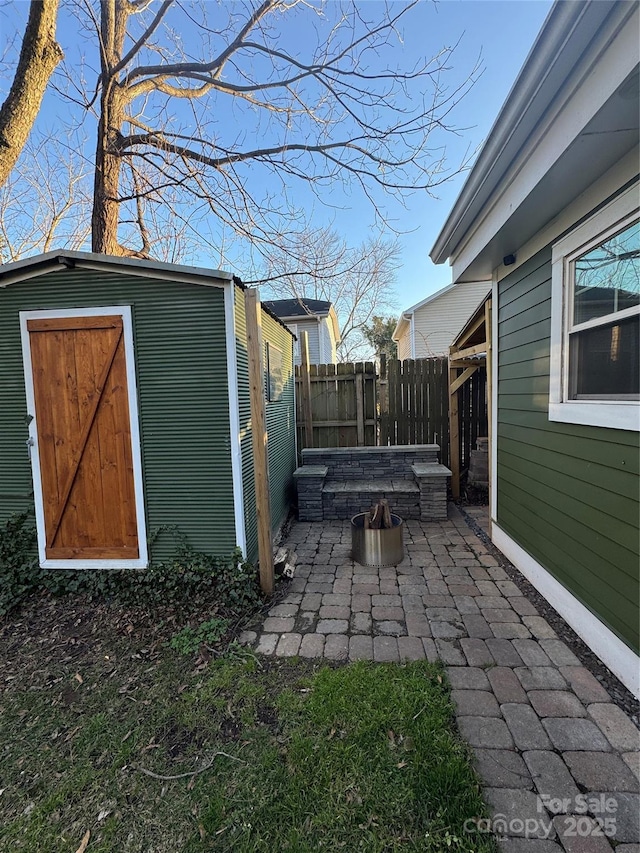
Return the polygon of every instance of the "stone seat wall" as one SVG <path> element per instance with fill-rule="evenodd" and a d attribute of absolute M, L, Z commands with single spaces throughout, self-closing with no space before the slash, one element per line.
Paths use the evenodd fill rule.
<path fill-rule="evenodd" d="M 427 519 L 446 518 L 446 493 L 447 479 L 451 472 L 438 463 L 439 445 L 425 445 L 349 448 L 325 448 L 303 449 L 302 454 L 303 464 L 294 474 L 297 485 L 299 520 L 320 521 L 327 519 L 345 519 L 365 510 L 382 498 L 388 500 L 391 510 L 404 518 Z"/>

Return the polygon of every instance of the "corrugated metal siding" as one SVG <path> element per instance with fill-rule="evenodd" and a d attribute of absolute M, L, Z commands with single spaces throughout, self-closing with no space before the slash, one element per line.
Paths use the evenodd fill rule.
<path fill-rule="evenodd" d="M 247 555 L 250 560 L 255 560 L 257 552 L 257 532 L 255 512 L 255 498 L 251 425 L 251 418 L 246 340 L 246 319 L 243 290 L 234 285 L 237 365 L 239 413 L 239 431 L 242 460 L 242 472 L 244 503 L 244 513 Z"/>
<path fill-rule="evenodd" d="M 296 468 L 294 387 L 292 338 L 282 326 L 263 311 L 262 316 L 263 344 L 270 343 L 283 353 L 283 368 L 286 378 L 282 399 L 266 403 L 266 418 L 267 422 L 270 498 L 272 527 L 275 532 L 286 518 L 290 507 L 293 483 L 293 472 Z M 247 552 L 249 560 L 257 559 L 257 536 L 251 422 L 246 341 L 246 321 L 243 292 L 236 287 L 236 326 L 240 427 Z"/>
<path fill-rule="evenodd" d="M 272 527 L 277 530 L 286 518 L 290 509 L 293 487 L 293 472 L 297 466 L 295 446 L 296 427 L 295 422 L 294 388 L 295 384 L 292 349 L 292 338 L 285 329 L 263 312 L 263 341 L 278 348 L 282 353 L 283 371 L 285 378 L 284 389 L 280 400 L 266 402 L 266 413 L 268 440 L 269 478 Z"/>
<path fill-rule="evenodd" d="M 450 345 L 490 289 L 489 282 L 470 282 L 457 285 L 432 302 L 428 303 L 414 312 L 415 358 L 421 358 L 435 356 L 448 356 Z"/>
<path fill-rule="evenodd" d="M 637 435 L 624 431 L 550 422 L 548 412 L 551 291 L 551 253 L 549 247 L 499 283 L 498 446 L 498 524 L 633 649 L 638 650 L 639 609 L 638 488 L 639 460 Z"/>
<path fill-rule="evenodd" d="M 223 289 L 172 282 L 108 272 L 95 272 L 78 269 L 54 272 L 0 289 L 0 520 L 30 503 L 31 478 L 26 449 L 26 408 L 18 311 L 31 309 L 127 305 L 132 306 L 147 525 L 150 533 L 164 525 L 176 525 L 194 547 L 220 555 L 230 554 L 235 546 L 230 449 Z M 163 532 L 151 550 L 154 559 L 164 559 L 175 552 L 173 537 Z"/>

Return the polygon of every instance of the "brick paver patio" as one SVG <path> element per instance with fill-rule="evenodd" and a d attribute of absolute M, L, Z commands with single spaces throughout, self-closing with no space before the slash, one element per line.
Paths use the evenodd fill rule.
<path fill-rule="evenodd" d="M 271 609 L 259 631 L 244 636 L 259 654 L 354 661 L 362 658 L 376 661 L 441 660 L 447 666 L 460 732 L 472 747 L 498 833 L 505 836 L 500 843 L 505 853 L 599 853 L 615 849 L 617 853 L 640 853 L 640 736 L 637 728 L 522 593 L 455 506 L 450 506 L 446 522 L 405 522 L 405 560 L 395 568 L 370 569 L 352 562 L 349 522 L 295 523 L 286 544 L 296 552 L 296 573 L 283 600 Z M 473 509 L 473 517 L 481 527 L 486 525 L 486 513 Z"/>

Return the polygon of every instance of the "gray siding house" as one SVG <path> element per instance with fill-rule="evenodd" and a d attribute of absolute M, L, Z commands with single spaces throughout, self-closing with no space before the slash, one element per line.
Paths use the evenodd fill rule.
<path fill-rule="evenodd" d="M 435 263 L 451 260 L 455 284 L 492 277 L 493 357 L 491 512 L 493 541 L 550 602 L 600 658 L 637 696 L 640 691 L 639 633 L 639 537 L 640 323 L 639 56 L 640 6 L 624 2 L 556 2 L 551 11 L 431 252 Z"/>
<path fill-rule="evenodd" d="M 165 527 L 177 530 L 193 547 L 218 556 L 229 556 L 237 546 L 250 559 L 256 559 L 257 544 L 244 294 L 229 273 L 75 252 L 54 252 L 0 267 L 0 523 L 17 511 L 35 509 L 41 565 L 48 567 L 143 567 L 150 561 L 150 538 Z M 280 321 L 262 308 L 272 521 L 275 529 L 286 518 L 296 458 L 292 335 Z M 153 559 L 170 557 L 176 547 L 170 533 L 160 533 L 153 545 Z"/>
<path fill-rule="evenodd" d="M 434 293 L 402 312 L 393 335 L 398 347 L 398 356 L 399 360 L 448 356 L 450 346 L 467 321 L 490 291 L 491 281 L 479 281 L 450 285 Z"/>

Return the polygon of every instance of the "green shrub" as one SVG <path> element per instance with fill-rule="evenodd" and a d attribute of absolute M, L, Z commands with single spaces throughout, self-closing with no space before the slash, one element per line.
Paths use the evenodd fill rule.
<path fill-rule="evenodd" d="M 229 620 L 215 617 L 200 624 L 196 629 L 186 626 L 171 639 L 169 644 L 171 648 L 183 654 L 194 654 L 203 645 L 213 645 L 219 642 L 224 636 L 228 630 L 229 626 Z"/>
<path fill-rule="evenodd" d="M 43 573 L 39 566 L 37 557 L 35 553 L 36 531 L 28 512 L 12 515 L 0 529 L 0 616 L 5 614 L 17 606 L 30 594 L 40 586 Z"/>
<path fill-rule="evenodd" d="M 151 564 L 146 570 L 42 570 L 34 553 L 36 534 L 32 519 L 27 512 L 14 516 L 0 528 L 0 616 L 5 614 L 20 604 L 39 588 L 44 588 L 54 595 L 83 594 L 93 599 L 110 601 L 153 609 L 166 606 L 185 613 L 209 604 L 239 613 L 255 606 L 261 600 L 256 571 L 252 565 L 244 561 L 239 550 L 225 560 L 192 549 L 181 539 L 176 557 L 166 562 Z"/>

